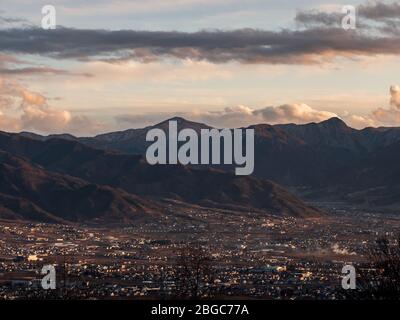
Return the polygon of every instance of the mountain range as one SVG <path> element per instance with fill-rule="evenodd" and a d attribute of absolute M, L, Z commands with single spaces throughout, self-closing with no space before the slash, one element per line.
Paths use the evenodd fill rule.
<path fill-rule="evenodd" d="M 397 209 L 400 205 L 400 170 L 397 165 L 400 158 L 400 128 L 369 128 L 358 130 L 348 127 L 340 118 L 333 118 L 320 123 L 271 125 L 263 124 L 250 126 L 255 132 L 255 170 L 252 177 L 236 177 L 230 167 L 208 167 L 148 165 L 143 157 L 149 144 L 145 139 L 147 131 L 156 127 L 167 130 L 169 120 L 178 121 L 178 129 L 191 128 L 198 131 L 212 127 L 180 118 L 173 118 L 145 128 L 103 134 L 93 137 L 76 137 L 68 134 L 44 136 L 28 132 L 16 133 L 0 133 L 1 167 L 2 181 L 0 192 L 3 202 L 0 216 L 12 216 L 32 219 L 33 213 L 28 215 L 27 206 L 36 212 L 38 216 L 52 220 L 62 219 L 70 221 L 98 219 L 134 219 L 141 215 L 163 212 L 162 199 L 170 199 L 212 208 L 221 208 L 239 210 L 261 210 L 269 213 L 302 217 L 317 216 L 325 214 L 300 199 L 313 200 L 336 200 L 364 206 Z M 59 195 L 65 194 L 77 200 L 66 202 L 76 204 L 74 208 L 66 206 L 61 210 L 57 210 L 57 200 L 54 207 L 45 199 L 55 198 L 53 191 L 59 189 Z M 28 176 L 32 177 L 32 183 L 27 184 Z M 24 199 L 23 203 L 18 204 L 16 199 Z M 12 182 L 14 189 L 6 188 Z M 17 177 L 16 172 L 26 178 Z"/>
<path fill-rule="evenodd" d="M 322 215 L 321 211 L 307 204 L 276 183 L 264 179 L 236 176 L 232 173 L 212 168 L 195 168 L 178 165 L 174 166 L 164 165 L 150 166 L 141 155 L 134 155 L 91 147 L 75 139 L 56 136 L 46 139 L 30 137 L 26 134 L 0 133 L 1 166 L 2 182 L 0 186 L 0 194 L 3 198 L 12 200 L 1 202 L 1 217 L 28 219 L 35 217 L 39 220 L 50 221 L 64 220 L 69 221 L 106 220 L 134 220 L 142 215 L 163 214 L 165 210 L 161 202 L 167 199 L 198 205 L 208 208 L 244 211 L 254 211 L 272 214 L 304 217 Z"/>
<path fill-rule="evenodd" d="M 354 194 L 371 193 L 371 189 L 384 190 L 388 193 L 385 201 L 371 201 L 370 195 L 364 199 L 358 197 L 357 202 L 380 205 L 398 205 L 397 194 L 398 176 L 400 172 L 397 168 L 397 159 L 399 155 L 400 135 L 400 128 L 369 128 L 358 130 L 348 127 L 340 118 L 334 118 L 318 123 L 311 123 L 303 125 L 289 124 L 272 125 L 262 124 L 250 126 L 255 130 L 255 166 L 254 177 L 271 180 L 286 187 L 302 190 L 307 189 L 310 195 L 334 197 L 346 200 L 354 199 Z M 43 141 L 58 138 L 73 140 L 95 148 L 107 150 L 113 150 L 126 154 L 144 154 L 149 144 L 145 140 L 145 136 L 148 130 L 155 128 L 166 129 L 169 119 L 156 125 L 140 129 L 131 129 L 124 131 L 104 134 L 89 138 L 79 138 L 71 136 L 40 136 L 27 133 L 21 134 Z M 178 122 L 178 129 L 191 128 L 197 131 L 210 126 L 189 121 L 182 118 L 172 118 Z"/>

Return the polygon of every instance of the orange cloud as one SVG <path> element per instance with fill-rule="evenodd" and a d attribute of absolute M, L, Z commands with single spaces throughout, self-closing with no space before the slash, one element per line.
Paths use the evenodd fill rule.
<path fill-rule="evenodd" d="M 89 134 L 97 132 L 102 128 L 101 124 L 84 116 L 74 116 L 69 111 L 63 110 L 59 110 L 48 105 L 46 97 L 38 93 L 31 91 L 15 82 L 6 81 L 5 79 L 0 78 L 0 106 L 3 111 L 0 112 L 0 130 L 12 131 L 31 130 L 43 133 L 53 133 L 72 132 L 78 134 Z"/>

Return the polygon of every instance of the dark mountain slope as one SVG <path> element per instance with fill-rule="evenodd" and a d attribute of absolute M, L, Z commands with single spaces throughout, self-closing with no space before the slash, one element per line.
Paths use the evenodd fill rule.
<path fill-rule="evenodd" d="M 251 126 L 255 131 L 255 167 L 254 176 L 263 179 L 269 179 L 287 187 L 298 187 L 309 190 L 315 199 L 335 196 L 336 198 L 363 201 L 374 198 L 371 204 L 380 203 L 380 199 L 385 199 L 384 203 L 397 203 L 400 176 L 398 169 L 398 153 L 400 141 L 400 128 L 368 128 L 361 130 L 350 129 L 341 119 L 333 118 L 326 121 L 301 125 L 290 124 L 278 125 L 269 125 L 263 124 Z M 80 142 L 108 150 L 117 150 L 129 153 L 144 154 L 146 148 L 145 135 L 148 129 L 159 127 L 166 130 L 169 122 L 165 121 L 160 124 L 142 129 L 133 129 L 117 133 L 106 134 L 92 138 L 77 138 Z M 192 128 L 198 131 L 209 126 L 188 121 L 181 118 L 176 118 L 180 128 Z M 125 162 L 121 160 L 123 156 L 113 156 L 109 153 L 108 160 L 101 160 L 96 167 L 105 168 L 113 157 L 117 157 L 122 166 Z M 100 179 L 100 175 L 90 174 L 90 168 L 85 168 L 80 172 L 75 172 L 79 176 L 89 174 L 92 179 Z M 121 173 L 116 171 L 115 175 L 117 182 L 110 181 L 118 185 L 131 184 L 121 180 Z M 133 170 L 130 163 L 134 160 L 126 156 L 126 168 Z M 49 156 L 44 154 L 39 163 L 45 163 Z M 74 161 L 68 159 L 66 163 L 73 162 L 72 170 L 76 170 Z M 219 169 L 231 170 L 231 167 L 219 167 Z M 99 181 L 109 181 L 110 175 Z M 139 178 L 141 173 L 131 173 Z M 136 165 L 141 166 L 139 156 Z M 156 170 L 146 173 L 150 176 Z M 175 189 L 168 188 L 171 192 Z"/>
<path fill-rule="evenodd" d="M 14 134 L 1 134 L 0 139 L 0 149 L 25 157 L 49 170 L 78 177 L 96 184 L 107 185 L 116 188 L 120 188 L 130 193 L 161 198 L 173 198 L 188 202 L 195 203 L 243 207 L 261 209 L 271 213 L 305 216 L 322 214 L 317 209 L 310 207 L 284 189 L 269 181 L 250 177 L 238 177 L 230 173 L 211 169 L 198 169 L 181 166 L 151 166 L 140 156 L 120 154 L 91 148 L 75 141 L 53 139 L 46 141 L 40 141 L 34 140 Z"/>
<path fill-rule="evenodd" d="M 77 178 L 65 175 L 49 172 L 37 166 L 33 165 L 26 160 L 12 156 L 4 152 L 0 152 L 0 217 L 10 219 L 20 219 L 50 222 L 102 220 L 113 221 L 131 221 L 143 218 L 149 212 L 154 212 L 160 209 L 150 202 L 141 198 L 113 188 L 92 184 Z"/>
<path fill-rule="evenodd" d="M 300 186 L 321 187 L 333 175 L 347 167 L 356 163 L 360 157 L 365 155 L 379 144 L 382 140 L 390 141 L 395 139 L 396 133 L 391 134 L 382 130 L 374 129 L 360 131 L 349 128 L 343 121 L 338 118 L 334 118 L 323 122 L 300 125 L 291 124 L 274 126 L 262 124 L 249 127 L 255 130 L 255 168 L 254 175 L 264 179 L 270 179 L 286 186 Z M 120 132 L 109 133 L 90 138 L 77 138 L 80 142 L 93 147 L 108 150 L 116 150 L 124 153 L 144 155 L 149 144 L 145 140 L 147 131 L 154 128 L 160 128 L 168 132 L 168 120 L 155 125 L 141 129 L 132 129 Z M 172 118 L 178 122 L 178 129 L 191 128 L 198 132 L 202 129 L 211 128 L 206 125 L 185 120 L 181 118 Z M 59 135 L 39 138 L 43 140 L 54 139 Z M 228 171 L 232 167 L 224 167 Z M 68 135 L 68 140 L 73 139 Z"/>

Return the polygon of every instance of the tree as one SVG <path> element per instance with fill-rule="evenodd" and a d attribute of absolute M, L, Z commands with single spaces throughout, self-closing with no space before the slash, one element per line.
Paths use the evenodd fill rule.
<path fill-rule="evenodd" d="M 176 284 L 174 295 L 178 298 L 183 299 L 198 299 L 211 298 L 213 291 L 213 283 L 214 278 L 212 264 L 211 265 L 212 260 L 209 254 L 209 251 L 198 244 L 190 244 L 182 248 L 178 253 L 175 271 L 176 277 L 175 285 Z"/>
<path fill-rule="evenodd" d="M 368 250 L 369 263 L 361 271 L 357 280 L 357 290 L 350 290 L 348 298 L 358 299 L 379 300 L 400 300 L 400 236 L 396 239 L 380 238 Z"/>

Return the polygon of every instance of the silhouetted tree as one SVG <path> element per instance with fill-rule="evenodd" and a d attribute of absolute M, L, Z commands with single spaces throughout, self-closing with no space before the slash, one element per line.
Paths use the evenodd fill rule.
<path fill-rule="evenodd" d="M 209 254 L 209 251 L 198 244 L 190 244 L 178 251 L 178 254 L 175 271 L 176 276 L 174 297 L 182 299 L 200 299 L 209 298 L 212 296 L 213 290 L 212 290 L 214 279 L 212 264 L 212 260 Z"/>
<path fill-rule="evenodd" d="M 364 267 L 360 269 L 358 278 L 357 279 L 357 290 L 349 290 L 346 295 L 346 298 L 354 299 L 377 300 L 400 300 L 400 236 L 396 239 L 381 238 L 377 240 L 375 244 L 368 249 L 367 255 L 369 258 L 369 262 Z"/>

